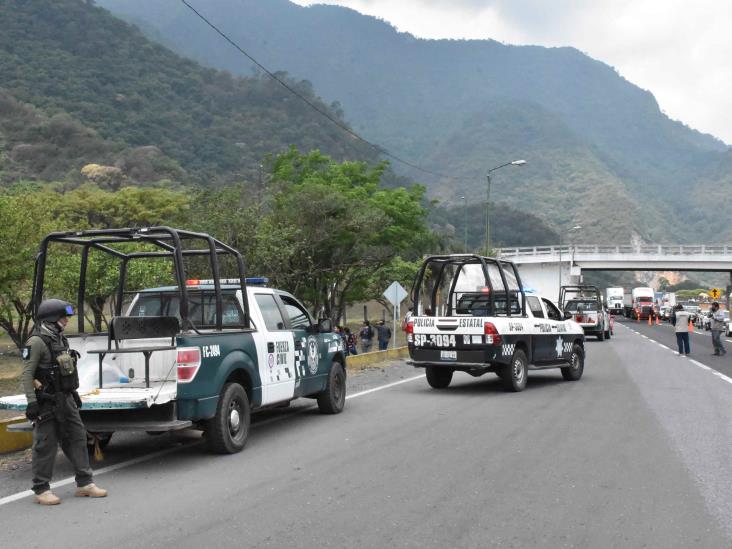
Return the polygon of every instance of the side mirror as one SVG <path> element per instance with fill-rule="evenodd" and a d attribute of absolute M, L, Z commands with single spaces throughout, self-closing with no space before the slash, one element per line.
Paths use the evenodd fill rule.
<path fill-rule="evenodd" d="M 568 311 L 564 311 L 563 315 L 564 319 L 564 320 L 568 320 L 572 318 L 572 313 Z"/>
<path fill-rule="evenodd" d="M 324 318 L 326 319 L 320 319 L 318 323 L 318 331 L 321 333 L 329 333 L 333 331 L 332 328 L 332 323 L 330 319 Z"/>

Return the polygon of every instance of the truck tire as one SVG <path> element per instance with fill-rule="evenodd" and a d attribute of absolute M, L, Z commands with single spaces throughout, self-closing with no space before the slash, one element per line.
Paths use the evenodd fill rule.
<path fill-rule="evenodd" d="M 605 339 L 605 333 L 606 332 L 602 331 L 596 334 L 596 336 L 598 341 L 604 341 Z"/>
<path fill-rule="evenodd" d="M 333 361 L 325 390 L 317 396 L 317 402 L 320 412 L 326 414 L 336 414 L 342 412 L 345 406 L 346 394 L 346 377 L 342 366 L 338 361 Z"/>
<path fill-rule="evenodd" d="M 523 350 L 517 349 L 513 354 L 510 365 L 504 365 L 504 373 L 501 377 L 505 390 L 512 392 L 520 392 L 525 388 L 527 383 L 528 361 L 526 355 Z"/>
<path fill-rule="evenodd" d="M 215 416 L 206 422 L 204 431 L 207 448 L 212 452 L 222 454 L 231 454 L 241 451 L 246 444 L 250 427 L 251 413 L 249 400 L 245 390 L 239 383 L 226 383 L 222 389 L 218 403 Z"/>
<path fill-rule="evenodd" d="M 611 332 L 609 328 L 608 328 L 605 333 L 605 335 L 604 333 L 605 339 L 610 340 L 611 338 Z"/>
<path fill-rule="evenodd" d="M 570 358 L 570 365 L 566 367 L 561 367 L 561 372 L 564 379 L 568 381 L 577 381 L 582 377 L 584 366 L 584 352 L 581 346 L 575 343 L 572 350 L 572 354 Z"/>
<path fill-rule="evenodd" d="M 450 385 L 454 371 L 450 368 L 427 366 L 426 369 L 426 377 L 429 385 L 433 388 L 438 389 L 442 389 L 446 388 Z"/>

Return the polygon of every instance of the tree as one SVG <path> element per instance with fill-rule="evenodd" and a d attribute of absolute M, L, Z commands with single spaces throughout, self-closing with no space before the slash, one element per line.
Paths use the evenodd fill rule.
<path fill-rule="evenodd" d="M 174 224 L 186 222 L 189 200 L 185 194 L 164 189 L 145 189 L 127 187 L 115 193 L 88 186 L 63 194 L 50 189 L 26 184 L 0 191 L 0 217 L 3 221 L 3 236 L 0 240 L 0 327 L 6 331 L 17 346 L 21 348 L 31 329 L 31 300 L 33 261 L 41 239 L 50 232 L 55 231 Z M 94 327 L 98 332 L 103 329 L 105 308 L 116 292 L 119 270 L 119 260 L 97 251 L 91 251 L 89 262 L 85 300 L 92 314 Z M 75 302 L 79 280 L 80 248 L 52 246 L 49 250 L 44 289 L 44 297 L 55 297 Z M 128 265 L 127 289 L 144 287 L 161 278 L 170 278 L 170 264 L 162 261 L 135 260 Z"/>
<path fill-rule="evenodd" d="M 37 190 L 29 185 L 20 185 L 13 188 L 0 191 L 0 217 L 3 221 L 3 233 L 0 239 L 0 327 L 7 332 L 15 345 L 20 348 L 29 337 L 31 326 L 31 311 L 30 307 L 32 284 L 33 263 L 40 239 L 51 230 L 52 222 L 50 207 L 55 197 L 55 193 L 45 190 Z"/>
<path fill-rule="evenodd" d="M 661 292 L 666 292 L 671 285 L 670 281 L 666 278 L 661 276 L 658 280 L 658 291 Z"/>
<path fill-rule="evenodd" d="M 373 286 L 368 286 L 369 279 L 381 273 L 400 253 L 419 255 L 429 240 L 430 233 L 426 223 L 426 211 L 422 204 L 425 191 L 423 187 L 385 189 L 380 184 L 386 163 L 371 167 L 361 162 L 336 162 L 317 151 L 302 155 L 294 148 L 274 160 L 271 186 L 273 193 L 267 213 L 259 224 L 257 232 L 257 261 L 274 279 L 278 285 L 289 289 L 301 297 L 316 311 L 336 321 L 349 301 L 376 297 Z"/>
<path fill-rule="evenodd" d="M 186 222 L 190 206 L 189 199 L 184 193 L 166 189 L 126 187 L 117 192 L 109 192 L 93 186 L 85 186 L 59 196 L 54 207 L 57 230 L 82 230 L 94 228 L 116 228 L 167 225 L 175 226 Z M 93 315 L 93 324 L 96 331 L 102 331 L 105 320 L 105 307 L 115 295 L 118 287 L 120 260 L 97 250 L 90 252 L 86 281 L 85 300 Z M 48 288 L 58 297 L 74 301 L 79 282 L 81 247 L 67 248 L 49 256 L 49 272 L 54 275 L 47 278 Z M 170 263 L 165 261 L 135 260 L 129 263 L 126 281 L 126 290 L 137 289 L 153 284 L 162 277 L 172 281 Z M 141 245 L 116 245 L 119 250 L 141 249 Z"/>

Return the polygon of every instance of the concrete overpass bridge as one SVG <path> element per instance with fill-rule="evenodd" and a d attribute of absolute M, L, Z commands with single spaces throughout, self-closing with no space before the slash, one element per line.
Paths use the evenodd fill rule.
<path fill-rule="evenodd" d="M 558 299 L 558 287 L 562 284 L 579 283 L 583 271 L 683 271 L 728 272 L 732 284 L 732 245 L 642 245 L 638 246 L 626 245 L 622 246 L 602 245 L 566 245 L 562 246 L 548 246 L 505 248 L 497 250 L 498 257 L 512 261 L 518 265 L 525 284 L 535 289 L 551 299 Z"/>

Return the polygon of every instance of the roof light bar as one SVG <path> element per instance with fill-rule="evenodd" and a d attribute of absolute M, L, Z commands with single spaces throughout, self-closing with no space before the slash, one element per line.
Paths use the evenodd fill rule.
<path fill-rule="evenodd" d="M 186 285 L 190 287 L 191 286 L 214 285 L 214 279 L 190 279 L 186 281 Z M 266 277 L 249 277 L 244 279 L 247 285 L 267 285 L 270 280 Z M 241 279 L 235 278 L 230 278 L 228 279 L 219 279 L 219 284 L 239 284 Z"/>

